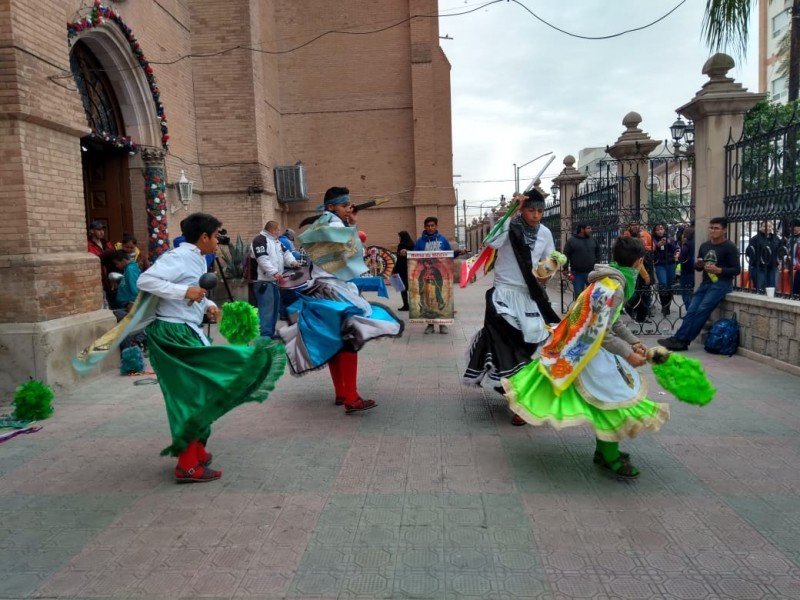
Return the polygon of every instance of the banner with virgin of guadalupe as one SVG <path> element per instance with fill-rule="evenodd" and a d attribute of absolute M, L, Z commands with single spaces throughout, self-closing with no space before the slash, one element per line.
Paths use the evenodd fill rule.
<path fill-rule="evenodd" d="M 453 287 L 453 251 L 417 251 L 407 253 L 408 269 L 409 319 L 410 323 L 447 324 L 452 323 L 454 318 Z"/>

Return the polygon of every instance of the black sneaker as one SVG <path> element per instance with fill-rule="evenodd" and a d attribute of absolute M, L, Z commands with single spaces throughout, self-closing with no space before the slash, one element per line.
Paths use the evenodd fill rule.
<path fill-rule="evenodd" d="M 666 338 L 657 340 L 658 344 L 672 351 L 684 351 L 688 349 L 688 345 L 673 337 Z"/>

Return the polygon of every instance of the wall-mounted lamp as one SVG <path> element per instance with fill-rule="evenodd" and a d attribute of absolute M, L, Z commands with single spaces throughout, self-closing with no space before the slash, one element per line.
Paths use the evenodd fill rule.
<path fill-rule="evenodd" d="M 558 184 L 554 183 L 553 183 L 550 189 L 553 201 L 558 201 L 560 188 Z"/>
<path fill-rule="evenodd" d="M 181 169 L 181 176 L 176 185 L 179 199 L 185 210 L 187 210 L 192 197 L 192 191 L 193 183 L 186 177 L 185 172 Z"/>

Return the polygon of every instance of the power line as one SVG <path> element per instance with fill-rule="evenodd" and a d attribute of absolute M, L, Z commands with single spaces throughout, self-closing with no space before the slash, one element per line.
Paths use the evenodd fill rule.
<path fill-rule="evenodd" d="M 665 19 L 687 1 L 682 0 L 665 14 L 651 22 L 641 26 L 624 30 L 617 33 L 601 36 L 591 36 L 576 34 L 563 29 L 542 18 L 524 4 L 518 0 L 491 0 L 472 8 L 447 14 L 442 11 L 432 14 L 416 14 L 382 27 L 365 31 L 335 30 L 328 30 L 296 46 L 283 50 L 265 50 L 258 48 L 254 45 L 248 46 L 238 45 L 210 53 L 200 54 L 186 54 L 170 60 L 147 60 L 152 65 L 173 65 L 189 58 L 214 58 L 237 50 L 241 50 L 270 55 L 281 55 L 295 52 L 327 36 L 335 34 L 360 36 L 381 33 L 409 22 L 417 18 L 443 18 L 467 15 L 503 1 L 512 2 L 519 6 L 543 24 L 565 35 L 580 39 L 597 41 L 610 39 L 646 29 Z M 114 72 L 133 70 L 140 67 L 136 66 L 122 69 L 113 69 Z M 65 73 L 64 77 L 71 77 L 71 73 Z M 103 68 L 95 71 L 111 71 Z M 275 41 L 292 38 L 281 38 Z M 263 42 L 257 45 L 262 45 L 268 42 Z"/>
<path fill-rule="evenodd" d="M 686 0 L 682 0 L 674 7 L 662 16 L 653 21 L 641 26 L 624 30 L 618 33 L 601 36 L 589 36 L 572 33 L 558 27 L 539 16 L 518 0 L 508 0 L 522 7 L 522 8 L 543 24 L 565 35 L 575 38 L 594 41 L 611 39 L 635 32 L 640 31 L 655 25 L 666 18 L 670 15 L 686 2 Z"/>

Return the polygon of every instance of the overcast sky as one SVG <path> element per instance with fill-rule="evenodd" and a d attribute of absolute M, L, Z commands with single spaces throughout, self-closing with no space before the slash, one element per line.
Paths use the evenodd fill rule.
<path fill-rule="evenodd" d="M 612 145 L 624 130 L 622 119 L 631 110 L 643 117 L 640 127 L 654 139 L 667 139 L 676 108 L 689 101 L 708 79 L 700 71 L 710 54 L 700 35 L 705 0 L 687 0 L 670 15 L 650 28 L 606 40 L 592 41 L 568 36 L 543 24 L 514 2 L 500 2 L 463 16 L 440 17 L 440 35 L 454 38 L 439 40 L 451 64 L 454 175 L 460 203 L 466 199 L 468 216 L 477 216 L 481 202 L 513 193 L 514 163 L 520 164 L 551 150 L 557 156 L 543 177 L 543 187 L 549 191 L 550 179 L 559 173 L 567 153 L 577 157 L 583 147 Z M 609 35 L 651 23 L 679 4 L 681 0 L 581 0 L 573 3 L 562 0 L 520 0 L 539 17 L 568 32 L 586 36 Z M 753 36 L 745 62 L 729 74 L 751 91 L 758 91 L 757 46 Z M 438 0 L 441 16 L 485 5 L 486 0 Z M 520 170 L 520 185 L 523 190 L 548 158 L 544 158 Z M 755 17 L 749 27 L 754 36 L 758 29 Z"/>

